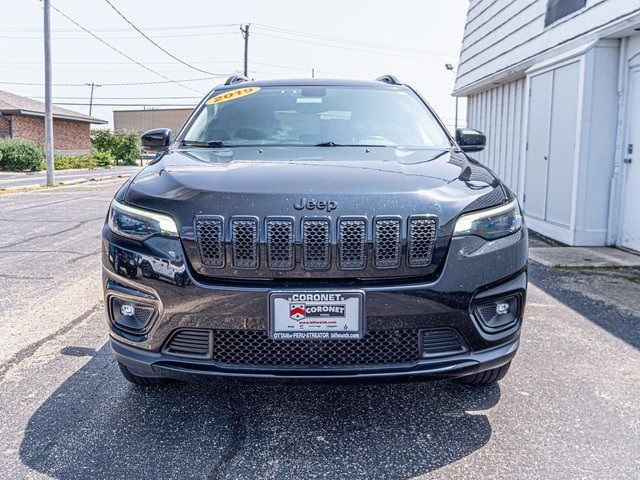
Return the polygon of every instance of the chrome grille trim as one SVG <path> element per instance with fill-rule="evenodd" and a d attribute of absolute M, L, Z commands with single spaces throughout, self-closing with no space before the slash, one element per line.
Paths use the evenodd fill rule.
<path fill-rule="evenodd" d="M 207 267 L 218 268 L 223 268 L 225 264 L 224 231 L 224 219 L 220 216 L 197 216 L 195 222 L 196 235 L 201 263 Z"/>
<path fill-rule="evenodd" d="M 267 264 L 270 269 L 275 270 L 292 270 L 295 265 L 295 257 L 294 242 L 295 238 L 294 231 L 294 219 L 290 218 L 281 218 L 267 217 L 265 223 L 267 250 Z"/>
<path fill-rule="evenodd" d="M 401 219 L 398 217 L 376 217 L 374 220 L 374 245 L 375 267 L 381 269 L 397 268 L 400 267 L 401 249 Z"/>
<path fill-rule="evenodd" d="M 331 262 L 331 255 L 330 246 L 331 242 L 330 233 L 330 223 L 329 219 L 323 218 L 307 218 L 302 220 L 302 238 L 303 266 L 307 269 L 329 269 Z"/>
<path fill-rule="evenodd" d="M 430 265 L 432 258 L 435 244 L 437 228 L 437 220 L 435 216 L 417 215 L 409 217 L 408 228 L 408 262 L 410 267 L 424 267 Z"/>
<path fill-rule="evenodd" d="M 366 243 L 367 223 L 366 218 L 361 218 L 355 217 L 351 218 L 347 217 L 341 217 L 338 221 L 338 267 L 344 270 L 357 270 L 364 269 L 366 265 Z"/>
<path fill-rule="evenodd" d="M 257 269 L 259 265 L 258 242 L 258 219 L 251 217 L 233 217 L 231 221 L 232 247 L 232 260 L 234 268 L 243 269 Z"/>

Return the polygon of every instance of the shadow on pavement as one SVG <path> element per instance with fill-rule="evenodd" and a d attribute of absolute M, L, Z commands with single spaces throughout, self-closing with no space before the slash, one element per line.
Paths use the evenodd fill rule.
<path fill-rule="evenodd" d="M 404 478 L 426 473 L 466 456 L 485 445 L 491 437 L 491 427 L 486 415 L 467 411 L 488 409 L 498 403 L 500 392 L 498 385 L 476 388 L 445 382 L 377 385 L 249 385 L 202 385 L 180 384 L 158 389 L 140 389 L 128 384 L 121 378 L 106 344 L 79 370 L 70 377 L 49 397 L 29 420 L 20 449 L 20 459 L 32 469 L 59 479 L 134 478 L 284 478 L 303 478 L 319 476 L 326 478 Z"/>
<path fill-rule="evenodd" d="M 640 286 L 623 278 L 623 274 L 596 269 L 592 270 L 579 270 L 551 268 L 531 263 L 529 267 L 529 279 L 531 283 L 592 322 L 636 348 L 640 350 Z M 629 289 L 629 294 L 625 295 L 615 291 L 622 288 Z M 615 300 L 622 295 L 625 308 L 620 308 L 619 300 Z M 588 294 L 589 290 L 596 292 L 601 299 Z"/>

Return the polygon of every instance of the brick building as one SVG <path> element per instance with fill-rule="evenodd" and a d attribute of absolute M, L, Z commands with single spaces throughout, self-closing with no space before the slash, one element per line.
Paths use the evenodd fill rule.
<path fill-rule="evenodd" d="M 0 90 L 0 138 L 13 138 L 33 141 L 42 148 L 44 144 L 44 103 Z M 87 115 L 55 106 L 52 107 L 53 120 L 53 127 L 54 149 L 55 153 L 66 154 L 82 153 L 90 151 L 91 147 L 89 132 L 91 124 L 106 124 L 107 122 Z"/>

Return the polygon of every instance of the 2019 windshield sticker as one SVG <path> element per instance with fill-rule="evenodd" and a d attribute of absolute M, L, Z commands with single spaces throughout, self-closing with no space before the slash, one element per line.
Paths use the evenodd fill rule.
<path fill-rule="evenodd" d="M 255 93 L 259 91 L 261 87 L 247 87 L 245 88 L 235 89 L 222 93 L 211 98 L 206 101 L 206 105 L 211 105 L 221 103 L 227 101 L 233 100 Z"/>

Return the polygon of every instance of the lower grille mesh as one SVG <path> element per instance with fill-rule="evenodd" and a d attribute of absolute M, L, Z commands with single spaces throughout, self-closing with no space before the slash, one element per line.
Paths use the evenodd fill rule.
<path fill-rule="evenodd" d="M 415 362 L 419 359 L 418 330 L 381 330 L 368 332 L 364 338 L 359 340 L 316 340 L 280 341 L 271 339 L 266 331 L 230 330 L 215 330 L 213 334 L 213 360 L 223 364 L 243 366 L 326 367 L 404 364 Z"/>
<path fill-rule="evenodd" d="M 210 348 L 211 330 L 181 329 L 174 334 L 171 338 L 164 350 L 167 353 L 183 356 L 202 358 L 209 358 L 210 354 L 209 352 Z"/>

